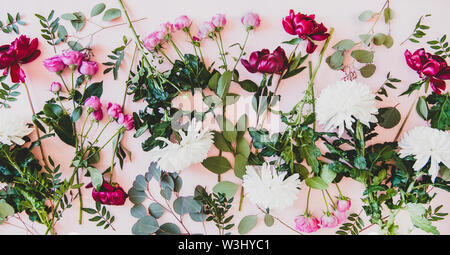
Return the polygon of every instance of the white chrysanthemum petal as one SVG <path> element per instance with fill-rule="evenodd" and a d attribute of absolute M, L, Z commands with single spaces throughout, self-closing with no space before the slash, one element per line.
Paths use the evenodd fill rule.
<path fill-rule="evenodd" d="M 12 111 L 8 110 L 0 110 L 0 143 L 11 145 L 15 143 L 22 146 L 25 142 L 22 138 L 26 136 L 32 132 L 34 128 L 29 128 L 26 123 L 25 119 L 17 116 L 17 114 Z"/>
<path fill-rule="evenodd" d="M 243 186 L 247 198 L 254 203 L 264 208 L 277 209 L 282 209 L 291 206 L 297 198 L 298 188 L 300 185 L 299 175 L 295 174 L 284 180 L 287 172 L 278 173 L 271 165 L 264 163 L 261 167 L 253 166 L 247 166 L 246 169 L 247 169 L 246 173 L 243 177 Z"/>
<path fill-rule="evenodd" d="M 320 95 L 316 102 L 316 108 L 317 120 L 323 125 L 325 130 L 329 131 L 333 129 L 338 129 L 338 135 L 341 136 L 346 128 L 351 130 L 351 126 L 354 121 L 353 117 L 357 119 L 364 125 L 368 126 L 370 122 L 376 122 L 377 120 L 375 116 L 378 112 L 376 106 L 375 95 L 370 91 L 370 87 L 362 83 L 358 83 L 355 81 L 338 81 L 322 90 Z"/>
<path fill-rule="evenodd" d="M 434 181 L 439 172 L 439 163 L 442 163 L 448 167 L 450 167 L 450 135 L 448 132 L 424 126 L 417 127 L 404 134 L 402 139 L 399 143 L 400 150 L 398 151 L 401 158 L 411 155 L 417 160 L 413 166 L 414 170 L 419 171 L 430 161 L 430 167 L 428 171 Z"/>
<path fill-rule="evenodd" d="M 167 146 L 163 148 L 155 148 L 150 151 L 150 161 L 157 161 L 158 166 L 163 170 L 169 172 L 177 172 L 188 167 L 193 164 L 201 162 L 206 158 L 209 150 L 213 143 L 213 134 L 207 130 L 201 130 L 201 122 L 192 121 L 188 128 L 186 133 L 180 129 L 179 133 L 181 140 L 179 144 L 170 142 L 167 138 L 157 138 L 157 139 L 165 142 Z"/>

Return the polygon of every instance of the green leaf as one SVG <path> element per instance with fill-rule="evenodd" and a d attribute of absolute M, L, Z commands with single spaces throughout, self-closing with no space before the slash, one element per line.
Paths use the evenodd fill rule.
<path fill-rule="evenodd" d="M 132 216 L 139 219 L 142 218 L 147 215 L 145 207 L 141 204 L 136 204 L 131 208 L 131 212 L 130 210 Z"/>
<path fill-rule="evenodd" d="M 335 178 L 337 174 L 337 173 L 330 169 L 328 165 L 324 165 L 321 170 L 320 178 L 327 184 L 331 183 Z"/>
<path fill-rule="evenodd" d="M 377 35 L 376 33 L 372 39 L 375 45 L 382 45 L 385 41 L 387 36 L 385 34 L 381 33 L 377 33 Z"/>
<path fill-rule="evenodd" d="M 85 26 L 86 22 L 86 18 L 83 13 L 79 12 L 75 12 L 77 13 L 72 13 L 78 18 L 74 20 L 71 20 L 71 23 L 74 28 L 77 32 L 81 31 L 81 29 Z"/>
<path fill-rule="evenodd" d="M 228 70 L 221 75 L 218 81 L 217 94 L 220 98 L 224 99 L 228 92 L 230 84 L 231 84 L 232 76 L 232 72 Z"/>
<path fill-rule="evenodd" d="M 72 114 L 72 122 L 74 122 L 74 123 L 79 119 L 82 114 L 82 108 L 83 107 L 80 106 L 76 107 Z"/>
<path fill-rule="evenodd" d="M 426 120 L 428 119 L 428 106 L 425 99 L 426 98 L 425 96 L 420 96 L 416 105 L 416 110 L 419 116 Z"/>
<path fill-rule="evenodd" d="M 202 163 L 203 166 L 212 172 L 218 174 L 222 174 L 226 172 L 230 169 L 232 168 L 230 163 L 229 162 L 225 157 L 219 156 L 212 156 L 214 157 L 209 157 L 205 159 Z"/>
<path fill-rule="evenodd" d="M 241 154 L 237 154 L 235 158 L 234 168 L 234 172 L 235 176 L 242 179 L 246 172 L 246 167 L 248 163 L 248 157 L 245 156 Z"/>
<path fill-rule="evenodd" d="M 165 211 L 163 207 L 159 204 L 155 202 L 156 203 L 151 203 L 148 208 L 150 214 L 157 219 L 161 217 L 164 213 Z"/>
<path fill-rule="evenodd" d="M 179 197 L 174 201 L 173 206 L 174 209 L 177 214 L 182 215 L 189 213 L 198 213 L 202 210 L 202 205 L 199 201 L 195 200 L 193 196 L 189 196 L 185 197 Z"/>
<path fill-rule="evenodd" d="M 75 14 L 71 13 L 66 13 L 62 15 L 61 16 L 62 19 L 71 21 L 73 20 L 77 20 L 78 18 Z M 43 19 L 46 19 L 44 18 L 42 19 L 40 20 L 46 21 L 44 20 Z"/>
<path fill-rule="evenodd" d="M 156 232 L 159 228 L 159 226 L 157 220 L 153 217 L 148 215 L 141 218 L 133 225 L 132 229 L 132 233 L 136 235 L 148 235 Z"/>
<path fill-rule="evenodd" d="M 90 15 L 92 17 L 96 16 L 100 14 L 105 10 L 106 6 L 104 3 L 98 3 L 100 4 L 96 4 L 92 9 Z"/>
<path fill-rule="evenodd" d="M 243 217 L 238 226 L 238 230 L 239 234 L 246 234 L 250 231 L 256 226 L 257 222 L 257 215 L 250 215 Z"/>
<path fill-rule="evenodd" d="M 394 17 L 394 13 L 392 9 L 388 7 L 384 10 L 384 13 L 385 23 L 387 23 Z"/>
<path fill-rule="evenodd" d="M 390 48 L 392 47 L 394 42 L 392 37 L 389 35 L 387 35 L 383 43 L 384 46 L 386 46 L 386 48 Z"/>
<path fill-rule="evenodd" d="M 358 19 L 361 21 L 369 21 L 367 20 L 371 19 L 374 14 L 374 12 L 370 10 L 367 10 L 365 11 L 359 15 Z"/>
<path fill-rule="evenodd" d="M 166 223 L 162 225 L 161 225 L 159 230 L 157 234 L 170 235 L 180 235 L 181 233 L 181 232 L 178 226 L 172 223 Z"/>
<path fill-rule="evenodd" d="M 350 50 L 355 44 L 352 40 L 348 39 L 345 39 L 340 41 L 332 47 L 335 49 L 338 50 Z"/>
<path fill-rule="evenodd" d="M 101 172 L 97 169 L 93 167 L 88 167 L 87 169 L 90 175 L 90 176 L 92 183 L 92 184 L 97 191 L 100 191 L 102 187 L 103 183 L 103 177 Z"/>
<path fill-rule="evenodd" d="M 95 214 L 98 212 L 94 209 L 90 208 L 82 208 L 83 211 L 89 214 Z"/>
<path fill-rule="evenodd" d="M 372 76 L 376 70 L 376 66 L 373 64 L 368 64 L 366 65 L 360 69 L 361 74 L 364 78 L 368 78 Z"/>
<path fill-rule="evenodd" d="M 4 199 L 1 199 L 0 202 L 0 219 L 3 219 L 10 216 L 14 215 L 14 208 L 7 203 Z"/>
<path fill-rule="evenodd" d="M 366 50 L 355 50 L 351 52 L 351 56 L 356 60 L 361 63 L 371 63 L 373 59 L 374 55 L 374 53 Z"/>
<path fill-rule="evenodd" d="M 401 119 L 401 115 L 399 111 L 396 108 L 392 107 L 387 107 L 385 108 L 381 108 L 378 110 L 379 112 L 377 116 L 379 125 L 387 129 L 393 128 L 394 127 L 399 123 Z"/>
<path fill-rule="evenodd" d="M 99 98 L 100 98 L 103 92 L 103 81 L 99 82 L 93 83 L 87 87 L 83 98 L 81 103 L 85 103 L 83 102 L 88 98 L 92 96 L 96 96 Z"/>
<path fill-rule="evenodd" d="M 328 184 L 323 180 L 320 177 L 316 176 L 315 177 L 309 178 L 305 180 L 306 185 L 312 188 L 316 189 L 323 190 L 328 188 Z"/>
<path fill-rule="evenodd" d="M 232 182 L 228 181 L 223 181 L 221 182 L 220 182 L 213 187 L 213 192 L 218 193 L 224 193 L 225 195 L 228 199 L 234 197 L 238 189 L 238 185 Z"/>
<path fill-rule="evenodd" d="M 220 75 L 220 73 L 219 72 L 215 72 L 211 77 L 208 82 L 208 86 L 211 90 L 215 91 L 217 90 L 218 82 Z"/>
<path fill-rule="evenodd" d="M 121 16 L 121 12 L 120 9 L 114 8 L 113 8 L 106 10 L 106 11 L 103 16 L 103 21 L 111 21 L 120 17 Z"/>
<path fill-rule="evenodd" d="M 233 143 L 236 139 L 237 135 L 237 131 L 235 127 L 232 122 L 225 118 L 221 115 L 217 115 L 216 118 L 218 124 L 220 128 L 223 132 L 222 133 L 225 139 L 230 142 Z"/>
<path fill-rule="evenodd" d="M 359 36 L 359 37 L 366 46 L 368 46 L 370 44 L 372 37 L 372 35 L 370 34 L 362 34 L 360 35 Z"/>
<path fill-rule="evenodd" d="M 270 227 L 273 226 L 274 222 L 274 219 L 270 214 L 266 213 L 264 218 L 264 222 L 266 226 Z"/>
<path fill-rule="evenodd" d="M 147 194 L 143 191 L 139 191 L 133 188 L 131 188 L 128 192 L 129 197 L 130 201 L 134 204 L 140 204 L 147 199 Z"/>
<path fill-rule="evenodd" d="M 237 139 L 236 145 L 236 149 L 237 153 L 241 154 L 246 157 L 248 158 L 248 155 L 249 157 L 251 150 L 250 152 L 250 147 L 244 137 L 239 137 L 239 139 Z"/>
<path fill-rule="evenodd" d="M 344 56 L 344 52 L 343 50 L 339 50 L 335 52 L 330 56 L 326 58 L 326 62 L 332 70 L 339 70 L 343 68 L 344 67 L 343 63 L 345 58 Z"/>
<path fill-rule="evenodd" d="M 256 92 L 258 88 L 258 85 L 254 82 L 250 80 L 246 79 L 248 80 L 239 81 L 238 83 L 242 88 L 243 89 L 249 92 Z"/>
<path fill-rule="evenodd" d="M 438 235 L 440 234 L 438 230 L 423 216 L 425 214 L 426 210 L 422 205 L 413 203 L 408 203 L 407 205 L 407 209 L 410 215 L 411 220 L 415 227 L 419 228 L 429 233 L 436 234 L 434 235 Z"/>
<path fill-rule="evenodd" d="M 220 150 L 227 152 L 232 152 L 233 150 L 233 149 L 231 145 L 224 137 L 222 133 L 215 131 L 213 132 L 214 138 L 214 145 Z"/>
<path fill-rule="evenodd" d="M 48 103 L 44 105 L 43 110 L 44 114 L 48 117 L 55 120 L 60 118 L 63 114 L 63 110 L 59 105 L 50 103 Z"/>
<path fill-rule="evenodd" d="M 301 38 L 295 38 L 291 39 L 292 40 L 281 42 L 285 44 L 295 45 L 299 44 L 302 40 Z"/>

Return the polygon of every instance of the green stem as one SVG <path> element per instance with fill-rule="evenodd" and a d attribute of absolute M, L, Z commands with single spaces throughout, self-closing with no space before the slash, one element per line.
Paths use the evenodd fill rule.
<path fill-rule="evenodd" d="M 238 64 L 244 53 L 245 48 L 249 37 L 250 31 L 251 30 L 247 30 L 246 36 L 242 47 L 241 50 L 240 54 L 233 68 L 233 72 L 235 70 Z"/>
<path fill-rule="evenodd" d="M 337 183 L 335 181 L 335 184 L 337 188 L 341 198 L 345 197 L 343 196 L 339 187 Z"/>
<path fill-rule="evenodd" d="M 326 205 L 327 213 L 328 214 L 329 214 L 329 210 L 325 195 L 325 192 L 322 190 L 321 189 L 323 197 L 325 205 Z"/>
<path fill-rule="evenodd" d="M 308 191 L 307 198 L 307 202 L 306 206 L 305 215 L 307 218 L 309 215 L 309 205 L 311 188 L 310 186 Z"/>
<path fill-rule="evenodd" d="M 334 208 L 337 208 L 336 205 L 333 200 L 331 196 L 328 191 L 329 190 L 325 190 Z"/>
<path fill-rule="evenodd" d="M 243 210 L 242 209 L 243 202 L 244 196 L 244 188 L 242 185 L 241 187 L 240 199 L 239 204 L 239 211 Z"/>
<path fill-rule="evenodd" d="M 166 55 L 162 49 L 161 48 L 158 52 L 162 55 L 169 61 L 171 65 L 174 65 L 174 62 Z"/>

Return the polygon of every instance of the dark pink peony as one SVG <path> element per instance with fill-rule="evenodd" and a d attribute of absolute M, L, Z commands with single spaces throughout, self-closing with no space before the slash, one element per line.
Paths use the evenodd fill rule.
<path fill-rule="evenodd" d="M 127 114 L 120 113 L 118 118 L 117 122 L 125 127 L 128 131 L 133 129 L 134 127 L 134 121 L 132 116 Z"/>
<path fill-rule="evenodd" d="M 417 50 L 413 54 L 408 50 L 406 50 L 404 55 L 407 63 L 410 68 L 414 70 L 419 74 L 420 78 L 423 78 L 423 75 L 427 76 L 430 80 L 430 85 L 434 92 L 439 95 L 446 89 L 446 84 L 444 80 L 450 79 L 450 68 L 442 57 L 428 53 L 422 48 Z"/>
<path fill-rule="evenodd" d="M 52 72 L 62 72 L 66 66 L 60 57 L 61 56 L 55 55 L 57 56 L 54 56 L 45 60 L 44 61 L 43 63 L 45 68 L 49 71 Z"/>
<path fill-rule="evenodd" d="M 122 112 L 122 108 L 119 104 L 115 103 L 113 103 L 109 102 L 107 106 L 107 111 L 108 115 L 115 119 L 119 118 L 119 114 L 123 113 Z"/>
<path fill-rule="evenodd" d="M 295 220 L 296 225 L 296 229 L 301 232 L 304 232 L 309 233 L 314 232 L 320 229 L 319 222 L 319 221 L 316 217 L 310 216 L 312 217 L 306 216 L 298 216 Z"/>
<path fill-rule="evenodd" d="M 82 74 L 86 75 L 91 76 L 95 75 L 98 71 L 99 67 L 98 68 L 98 63 L 94 61 L 82 61 L 78 69 L 79 73 Z"/>
<path fill-rule="evenodd" d="M 26 75 L 19 65 L 29 63 L 38 58 L 41 52 L 38 48 L 38 39 L 36 38 L 30 41 L 30 38 L 24 35 L 19 36 L 21 37 L 15 39 L 10 45 L 6 45 L 0 46 L 0 70 L 5 69 L 2 75 L 6 75 L 9 73 L 11 76 L 11 81 L 14 83 L 22 82 L 24 84 Z"/>
<path fill-rule="evenodd" d="M 339 223 L 339 219 L 333 214 L 329 213 L 331 214 L 328 214 L 322 215 L 320 222 L 321 226 L 324 228 L 332 228 L 336 227 Z"/>
<path fill-rule="evenodd" d="M 286 32 L 292 35 L 296 35 L 300 38 L 304 40 L 308 40 L 307 53 L 312 54 L 318 46 L 313 41 L 322 41 L 327 39 L 329 35 L 327 32 L 327 29 L 322 23 L 318 24 L 315 20 L 315 14 L 307 15 L 299 13 L 295 14 L 295 12 L 291 9 L 288 16 L 284 17 L 282 21 L 283 26 Z"/>
<path fill-rule="evenodd" d="M 97 191 L 94 187 L 92 191 L 92 196 L 95 201 L 106 205 L 122 205 L 125 203 L 126 199 L 128 196 L 124 190 L 117 184 L 112 184 L 112 185 L 104 180 L 100 191 Z M 85 187 L 87 188 L 91 188 L 93 187 L 92 183 L 90 183 Z"/>
<path fill-rule="evenodd" d="M 70 66 L 74 69 L 73 67 L 78 66 L 80 65 L 82 60 L 83 60 L 84 56 L 81 52 L 76 51 L 72 50 L 65 50 L 60 57 L 62 61 L 63 61 L 65 65 Z"/>
<path fill-rule="evenodd" d="M 268 73 L 272 74 L 274 73 L 281 74 L 288 66 L 288 60 L 286 56 L 285 52 L 279 45 L 272 54 L 268 49 L 264 49 L 260 51 L 255 51 L 250 54 L 249 60 L 242 59 L 241 62 L 248 71 L 252 73 L 260 72 L 261 73 Z"/>
<path fill-rule="evenodd" d="M 345 199 L 341 200 L 337 200 L 336 204 L 337 206 L 337 211 L 344 212 L 350 209 L 351 205 L 351 200 L 349 199 Z"/>
<path fill-rule="evenodd" d="M 91 113 L 96 120 L 99 121 L 103 119 L 102 104 L 99 98 L 95 96 L 91 96 L 85 100 L 85 107 L 86 105 L 89 109 L 88 112 Z"/>

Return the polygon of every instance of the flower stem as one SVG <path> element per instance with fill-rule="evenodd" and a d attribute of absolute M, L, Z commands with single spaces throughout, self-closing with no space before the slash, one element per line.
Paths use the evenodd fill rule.
<path fill-rule="evenodd" d="M 242 47 L 241 50 L 240 54 L 233 68 L 233 72 L 235 70 L 238 64 L 244 53 L 245 48 L 249 37 L 250 31 L 251 30 L 247 30 L 246 36 Z"/>
<path fill-rule="evenodd" d="M 325 190 L 334 208 L 336 208 L 336 205 L 333 200 L 331 196 L 328 191 L 329 190 Z"/>
<path fill-rule="evenodd" d="M 326 206 L 327 212 L 328 215 L 329 211 L 329 210 L 325 195 L 325 193 L 323 190 L 321 191 L 323 196 L 324 202 Z"/>
<path fill-rule="evenodd" d="M 412 110 L 416 104 L 417 101 L 419 97 L 419 93 L 417 91 L 416 97 L 409 110 L 401 126 L 394 139 L 394 142 L 397 141 L 406 123 L 409 118 L 412 111 Z"/>
<path fill-rule="evenodd" d="M 311 188 L 310 186 L 308 191 L 307 198 L 307 203 L 305 212 L 305 216 L 307 216 L 308 218 L 309 214 L 309 203 Z"/>
<path fill-rule="evenodd" d="M 239 204 L 239 211 L 243 210 L 242 209 L 243 202 L 244 196 L 244 188 L 242 185 L 241 187 L 240 199 Z"/>

